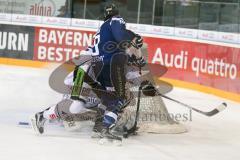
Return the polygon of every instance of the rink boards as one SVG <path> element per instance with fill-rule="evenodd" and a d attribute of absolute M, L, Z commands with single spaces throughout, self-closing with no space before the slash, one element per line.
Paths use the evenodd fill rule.
<path fill-rule="evenodd" d="M 213 94 L 236 101 L 240 101 L 240 54 L 239 35 L 227 34 L 229 35 L 210 33 L 206 34 L 199 31 L 197 33 L 191 30 L 174 29 L 170 28 L 154 28 L 146 26 L 141 28 L 137 25 L 131 24 L 127 28 L 137 31 L 144 36 L 144 41 L 147 45 L 148 49 L 148 55 L 147 59 L 149 63 L 166 66 L 169 71 L 160 79 L 171 83 L 175 86 L 193 89 Z M 76 20 L 72 20 L 71 24 L 65 23 L 61 27 L 58 23 L 58 26 L 51 24 L 50 19 L 48 25 L 28 23 L 6 22 L 0 25 L 1 30 L 0 33 L 0 61 L 1 64 L 6 64 L 37 67 L 43 67 L 49 63 L 61 63 L 80 55 L 82 50 L 92 44 L 97 25 L 99 26 L 101 22 L 90 21 L 83 23 L 79 22 L 80 26 L 76 26 Z M 153 33 L 158 31 L 158 35 Z"/>

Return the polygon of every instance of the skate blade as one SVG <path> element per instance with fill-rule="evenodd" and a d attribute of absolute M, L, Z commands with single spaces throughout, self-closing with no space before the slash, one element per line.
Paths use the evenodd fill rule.
<path fill-rule="evenodd" d="M 95 139 L 99 139 L 102 138 L 101 135 L 101 133 L 92 132 L 91 137 L 91 138 Z"/>
<path fill-rule="evenodd" d="M 31 126 L 32 129 L 36 135 L 41 135 L 40 131 L 38 129 L 36 122 L 35 115 L 30 117 L 30 120 L 31 124 L 30 122 Z"/>
<path fill-rule="evenodd" d="M 97 142 L 101 145 L 111 145 L 118 146 L 122 146 L 122 141 L 120 140 L 110 139 L 106 138 L 102 138 Z"/>

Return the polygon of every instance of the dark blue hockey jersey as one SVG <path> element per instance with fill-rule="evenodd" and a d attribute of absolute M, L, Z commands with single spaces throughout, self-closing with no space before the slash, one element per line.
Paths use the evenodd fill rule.
<path fill-rule="evenodd" d="M 102 56 L 105 64 L 109 64 L 111 58 L 115 53 L 124 52 L 124 46 L 131 41 L 134 37 L 134 33 L 126 29 L 126 24 L 122 17 L 118 16 L 114 16 L 103 23 L 98 31 L 95 36 L 93 51 L 94 56 L 95 55 Z"/>
<path fill-rule="evenodd" d="M 124 46 L 128 45 L 133 39 L 135 35 L 134 33 L 126 29 L 126 24 L 122 17 L 118 16 L 114 16 L 103 23 L 98 31 L 95 36 L 94 46 L 92 47 L 93 55 L 97 56 L 101 56 L 103 60 L 104 66 L 98 78 L 97 78 L 100 83 L 104 86 L 112 86 L 111 82 L 110 73 L 110 67 L 111 59 L 113 55 L 121 52 L 125 53 L 125 48 Z"/>

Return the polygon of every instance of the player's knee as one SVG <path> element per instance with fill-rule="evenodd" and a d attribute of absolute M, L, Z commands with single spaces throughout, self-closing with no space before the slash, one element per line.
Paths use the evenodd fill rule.
<path fill-rule="evenodd" d="M 77 114 L 83 112 L 87 111 L 86 110 L 85 105 L 85 103 L 81 101 L 73 101 L 69 108 L 69 112 L 73 114 Z"/>
<path fill-rule="evenodd" d="M 70 72 L 64 80 L 64 84 L 69 86 L 73 86 L 73 72 L 71 72 L 71 74 Z"/>

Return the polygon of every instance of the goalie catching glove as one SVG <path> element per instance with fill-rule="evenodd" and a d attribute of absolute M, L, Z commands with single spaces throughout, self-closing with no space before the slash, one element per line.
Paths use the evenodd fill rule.
<path fill-rule="evenodd" d="M 155 96 L 157 91 L 156 92 L 156 88 L 152 85 L 152 83 L 148 81 L 144 81 L 141 83 L 142 89 L 142 93 L 146 96 L 151 96 L 151 97 Z"/>

